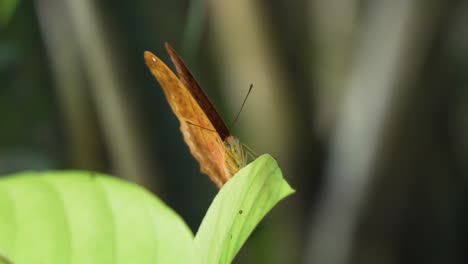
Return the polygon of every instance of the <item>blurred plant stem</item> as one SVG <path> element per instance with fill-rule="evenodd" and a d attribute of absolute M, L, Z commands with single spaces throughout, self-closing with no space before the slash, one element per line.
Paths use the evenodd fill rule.
<path fill-rule="evenodd" d="M 242 125 L 248 132 L 241 140 L 260 153 L 266 152 L 270 153 L 278 159 L 286 176 L 291 170 L 292 162 L 295 158 L 293 153 L 300 139 L 290 136 L 297 127 L 295 118 L 295 109 L 287 86 L 288 82 L 277 56 L 269 32 L 265 15 L 256 1 L 241 0 L 241 1 L 218 0 L 210 2 L 213 39 L 219 64 L 224 68 L 221 69 L 223 82 L 221 86 L 231 107 L 233 113 L 237 111 L 251 83 L 253 83 L 253 91 L 238 123 Z M 276 243 L 267 251 L 271 253 L 263 258 L 262 263 L 295 263 L 294 258 L 298 256 L 298 238 L 293 236 L 298 233 L 298 217 L 292 207 L 281 207 L 283 217 L 276 215 L 272 241 L 282 241 L 282 243 Z M 284 250 L 283 244 L 288 244 L 288 250 Z"/>
<path fill-rule="evenodd" d="M 132 104 L 133 100 L 129 82 L 126 78 L 120 56 L 116 55 L 122 53 L 114 50 L 110 28 L 105 26 L 98 11 L 90 0 L 77 1 L 69 0 L 64 2 L 66 7 L 65 16 L 70 20 L 71 30 L 76 36 L 72 41 L 76 40 L 77 54 L 78 59 L 68 52 L 65 47 L 61 48 L 60 63 L 57 67 L 72 67 L 84 69 L 87 78 L 90 82 L 90 91 L 104 135 L 111 159 L 112 164 L 118 175 L 154 190 L 156 178 L 155 177 L 154 168 L 148 160 L 146 145 L 140 129 L 143 125 L 138 122 L 138 117 Z M 49 45 L 71 45 L 63 41 L 57 43 L 53 41 L 61 40 L 59 36 L 49 34 L 51 38 Z M 58 89 L 71 89 L 66 92 L 83 95 L 83 91 L 75 91 L 83 88 L 75 84 L 70 87 Z M 82 62 L 81 68 L 74 65 L 65 65 L 64 63 L 71 60 Z M 46 3 L 39 9 L 51 8 L 60 3 L 56 1 L 50 1 L 50 7 Z M 72 107 L 83 111 L 88 106 L 76 104 Z M 70 95 L 65 104 L 77 99 Z M 74 80 L 66 82 L 75 83 L 79 76 L 73 76 Z M 42 5 L 43 1 L 38 1 L 38 6 Z M 57 29 L 57 34 L 64 34 Z M 62 22 L 54 20 L 53 24 Z M 76 71 L 70 70 L 74 74 Z"/>
<path fill-rule="evenodd" d="M 97 123 L 94 117 L 87 87 L 86 76 L 82 69 L 75 37 L 71 26 L 66 8 L 63 1 L 51 0 L 35 1 L 36 8 L 45 45 L 50 62 L 56 86 L 57 97 L 61 108 L 62 117 L 65 123 L 67 139 L 69 143 L 69 164 L 71 168 L 90 170 L 103 170 L 105 166 L 102 161 L 103 151 L 100 147 L 99 140 L 99 135 Z"/>
<path fill-rule="evenodd" d="M 399 113 L 399 103 L 408 91 L 414 79 L 420 73 L 422 63 L 425 58 L 427 45 L 433 34 L 433 28 L 438 1 L 406 0 L 369 2 L 367 20 L 362 23 L 363 28 L 354 58 L 344 85 L 343 105 L 338 112 L 337 122 L 331 144 L 331 156 L 327 165 L 326 178 L 322 196 L 317 209 L 313 214 L 307 248 L 306 263 L 328 263 L 339 264 L 350 263 L 353 238 L 358 223 L 357 218 L 362 212 L 364 199 L 372 187 L 371 183 L 377 161 L 381 159 L 383 143 L 389 132 L 390 124 L 396 115 L 409 113 Z M 420 12 L 423 5 L 425 12 Z M 366 252 L 373 257 L 373 253 Z"/>
<path fill-rule="evenodd" d="M 207 13 L 208 4 L 207 1 L 209 0 L 191 0 L 189 10 L 185 27 L 182 52 L 183 50 L 184 59 L 190 63 L 197 52 L 200 45 L 200 40 L 203 34 Z"/>
<path fill-rule="evenodd" d="M 315 82 L 311 87 L 316 87 L 313 99 L 315 109 L 310 109 L 315 113 L 314 120 L 321 136 L 330 134 L 337 117 L 338 105 L 340 105 L 343 96 L 345 79 L 349 72 L 354 44 L 358 36 L 356 28 L 358 20 L 359 1 L 355 0 L 318 0 L 311 1 L 310 16 L 310 27 L 314 42 L 315 47 L 312 56 L 313 67 L 311 67 Z"/>
<path fill-rule="evenodd" d="M 247 128 L 248 132 L 244 141 L 256 150 L 271 152 L 287 167 L 288 161 L 292 158 L 290 150 L 300 140 L 287 137 L 295 127 L 296 120 L 289 117 L 294 116 L 294 108 L 288 94 L 286 77 L 275 55 L 274 47 L 269 39 L 268 32 L 261 9 L 253 2 L 245 0 L 233 2 L 225 0 L 211 1 L 212 13 L 212 24 L 215 45 L 214 49 L 219 59 L 219 64 L 225 67 L 222 71 L 222 87 L 233 113 L 237 112 L 251 84 L 253 83 L 253 89 L 248 102 L 238 123 Z M 272 114 L 276 118 L 271 118 Z"/>

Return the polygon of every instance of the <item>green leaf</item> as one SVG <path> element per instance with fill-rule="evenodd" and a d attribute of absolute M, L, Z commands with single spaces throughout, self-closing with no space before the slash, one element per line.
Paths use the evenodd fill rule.
<path fill-rule="evenodd" d="M 200 263 L 207 264 L 219 264 L 230 263 L 255 227 L 268 211 L 279 201 L 294 191 L 283 178 L 280 170 L 275 160 L 269 155 L 266 154 L 261 156 L 256 160 L 242 169 L 230 180 L 225 184 L 215 198 L 203 220 L 201 225 L 195 237 L 195 249 L 200 258 Z"/>
<path fill-rule="evenodd" d="M 17 174 L 0 180 L 0 255 L 8 259 L 13 263 L 25 264 L 34 263 L 57 264 L 73 263 L 80 264 L 101 264 L 192 263 L 194 258 L 193 245 L 193 235 L 182 219 L 161 201 L 142 188 L 115 178 L 87 172 L 70 171 L 72 172 L 46 172 L 42 173 L 30 172 Z"/>

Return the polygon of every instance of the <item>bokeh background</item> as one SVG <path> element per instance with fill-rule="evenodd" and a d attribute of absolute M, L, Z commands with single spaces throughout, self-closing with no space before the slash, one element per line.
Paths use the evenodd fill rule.
<path fill-rule="evenodd" d="M 184 143 L 178 125 L 158 85 L 144 64 L 143 51 L 150 50 L 172 66 L 163 46 L 166 40 L 180 53 L 235 135 L 258 153 L 269 153 L 277 158 L 285 177 L 298 192 L 283 201 L 265 218 L 236 258 L 235 263 L 383 263 L 468 263 L 468 257 L 468 40 L 468 1 L 458 0 L 279 0 L 275 1 L 259 0 L 145 0 L 126 1 L 118 0 L 0 0 L 0 175 L 24 170 L 73 169 L 92 170 L 114 174 L 146 186 L 182 215 L 195 232 L 217 188 L 199 169 Z M 237 124 L 232 123 L 251 82 L 254 88 Z"/>

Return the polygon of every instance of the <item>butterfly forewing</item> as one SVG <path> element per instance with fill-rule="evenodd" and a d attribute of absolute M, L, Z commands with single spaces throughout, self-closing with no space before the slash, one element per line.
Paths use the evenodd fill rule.
<path fill-rule="evenodd" d="M 164 44 L 168 53 L 169 54 L 179 76 L 180 80 L 186 87 L 191 94 L 198 103 L 203 111 L 214 127 L 223 141 L 231 135 L 225 123 L 217 112 L 215 108 L 209 99 L 201 88 L 196 80 L 188 68 L 183 61 L 178 55 L 174 49 L 167 43 Z"/>
<path fill-rule="evenodd" d="M 229 159 L 225 149 L 223 140 L 217 132 L 214 132 L 216 129 L 197 101 L 195 99 L 190 91 L 162 61 L 150 52 L 146 51 L 144 55 L 146 64 L 164 91 L 167 100 L 173 111 L 179 120 L 181 125 L 180 127 L 185 140 L 193 156 L 198 160 L 202 172 L 206 174 L 220 187 L 232 176 L 232 172 L 225 167 L 226 159 Z M 187 122 L 198 125 L 196 126 L 188 124 Z"/>

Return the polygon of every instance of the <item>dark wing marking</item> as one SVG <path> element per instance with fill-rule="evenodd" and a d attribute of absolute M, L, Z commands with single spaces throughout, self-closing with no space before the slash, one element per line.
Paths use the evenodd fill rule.
<path fill-rule="evenodd" d="M 165 45 L 166 49 L 169 54 L 179 76 L 180 80 L 186 87 L 198 103 L 210 121 L 222 140 L 225 141 L 225 139 L 231 135 L 225 123 L 217 112 L 213 105 L 209 99 L 203 91 L 187 67 L 182 60 L 171 46 L 166 42 Z"/>

